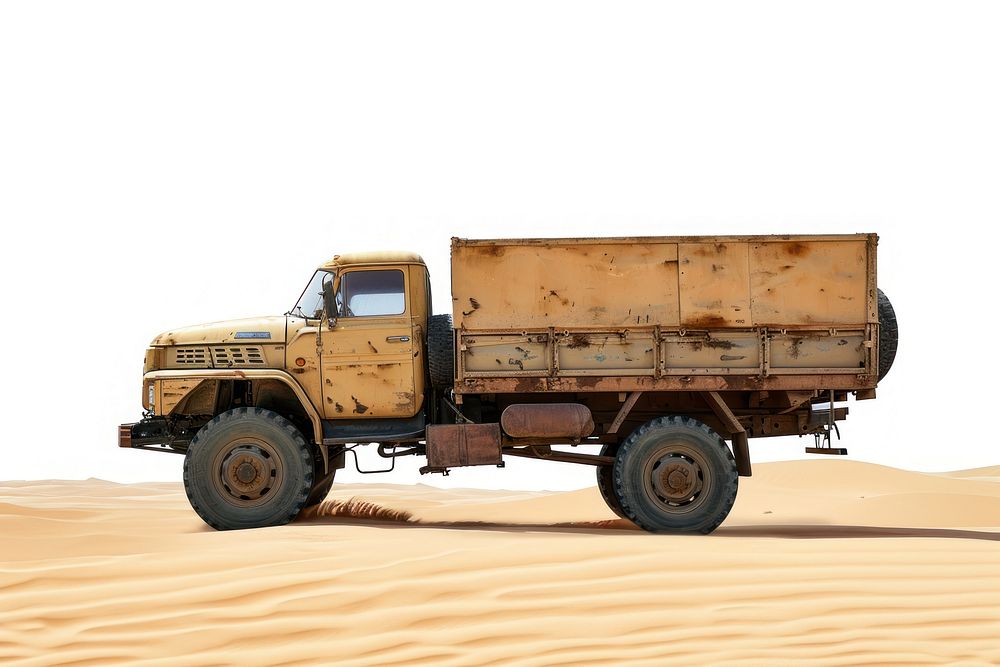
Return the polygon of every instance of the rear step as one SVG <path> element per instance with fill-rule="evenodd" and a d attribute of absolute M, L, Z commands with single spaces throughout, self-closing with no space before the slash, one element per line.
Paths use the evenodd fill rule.
<path fill-rule="evenodd" d="M 849 453 L 845 447 L 831 447 L 831 435 L 835 434 L 840 439 L 839 429 L 836 424 L 838 418 L 842 419 L 846 418 L 847 408 L 836 409 L 834 390 L 829 390 L 829 402 L 827 408 L 822 410 L 812 410 L 810 416 L 810 422 L 825 424 L 822 430 L 814 433 L 815 443 L 814 447 L 805 447 L 805 453 L 812 454 L 845 456 Z"/>
<path fill-rule="evenodd" d="M 848 455 L 848 450 L 843 447 L 806 447 L 805 452 L 809 454 L 834 455 L 839 455 L 843 456 Z"/>

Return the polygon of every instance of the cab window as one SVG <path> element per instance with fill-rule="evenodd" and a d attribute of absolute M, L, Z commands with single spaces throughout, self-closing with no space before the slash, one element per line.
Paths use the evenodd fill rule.
<path fill-rule="evenodd" d="M 337 305 L 342 317 L 402 315 L 405 311 L 404 275 L 400 269 L 384 270 L 354 271 L 343 274 L 337 296 Z"/>

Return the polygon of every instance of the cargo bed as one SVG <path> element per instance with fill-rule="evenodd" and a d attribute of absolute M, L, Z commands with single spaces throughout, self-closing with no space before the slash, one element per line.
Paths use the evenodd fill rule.
<path fill-rule="evenodd" d="M 672 237 L 578 239 L 452 240 L 452 292 L 457 351 L 457 394 L 548 392 L 786 390 L 824 389 L 851 390 L 875 388 L 878 332 L 875 234 L 818 236 Z"/>

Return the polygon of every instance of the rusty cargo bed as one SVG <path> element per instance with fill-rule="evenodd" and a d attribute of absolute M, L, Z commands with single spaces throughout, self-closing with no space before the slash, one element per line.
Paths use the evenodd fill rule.
<path fill-rule="evenodd" d="M 456 394 L 559 392 L 867 390 L 877 383 L 878 326 L 875 234 L 811 236 L 675 237 L 480 240 L 452 239 L 453 320 L 456 331 Z"/>

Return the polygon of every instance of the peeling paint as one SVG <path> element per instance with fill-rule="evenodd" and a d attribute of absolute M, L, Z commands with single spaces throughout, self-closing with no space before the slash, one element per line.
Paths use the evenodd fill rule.
<path fill-rule="evenodd" d="M 368 406 L 361 403 L 356 397 L 352 395 L 351 398 L 355 403 L 355 407 L 353 411 L 356 414 L 363 414 L 367 412 L 369 408 Z"/>

